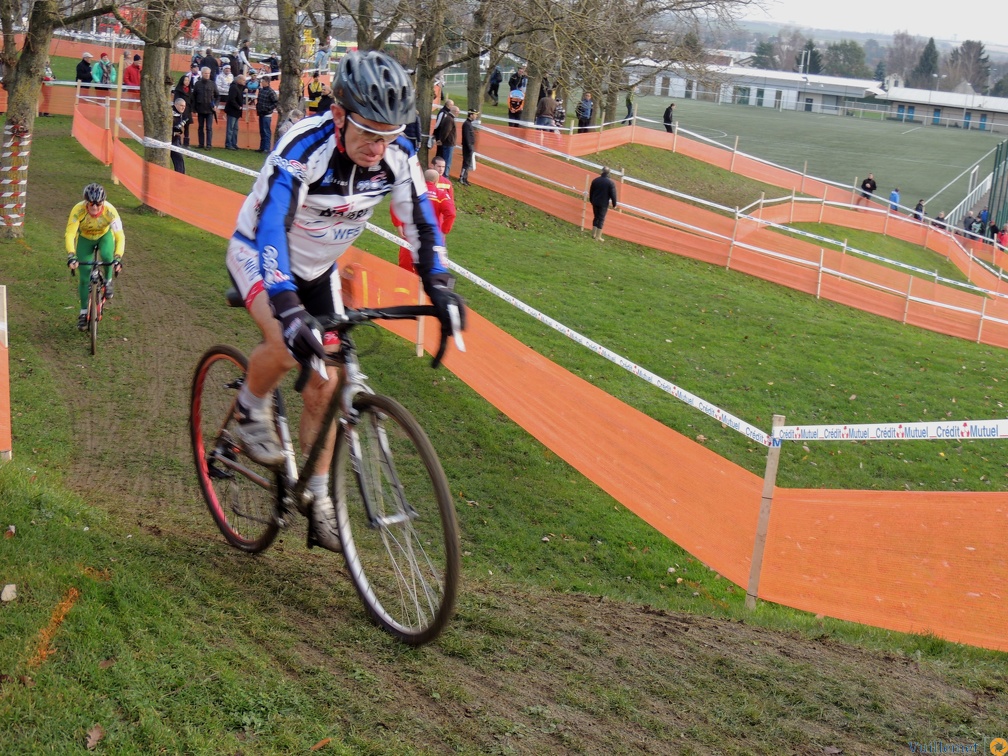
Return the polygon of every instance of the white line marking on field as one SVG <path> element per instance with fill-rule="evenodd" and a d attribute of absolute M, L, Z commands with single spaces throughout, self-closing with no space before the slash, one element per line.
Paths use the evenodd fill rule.
<path fill-rule="evenodd" d="M 920 129 L 921 127 L 920 128 L 919 126 L 903 132 L 901 133 L 904 135 Z"/>

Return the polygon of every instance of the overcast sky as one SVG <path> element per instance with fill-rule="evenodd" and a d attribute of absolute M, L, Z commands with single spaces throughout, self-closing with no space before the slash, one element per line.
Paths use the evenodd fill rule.
<path fill-rule="evenodd" d="M 917 0 L 911 3 L 898 3 L 885 0 L 764 0 L 766 12 L 756 9 L 748 10 L 744 17 L 762 21 L 771 21 L 803 27 L 852 31 L 890 35 L 897 31 L 907 31 L 915 36 L 932 37 L 960 43 L 966 39 L 980 40 L 987 46 L 1008 46 L 1008 25 L 992 21 L 1001 14 L 994 12 L 984 23 L 982 7 L 987 7 L 989 13 L 996 5 L 969 2 L 962 6 L 936 0 Z"/>

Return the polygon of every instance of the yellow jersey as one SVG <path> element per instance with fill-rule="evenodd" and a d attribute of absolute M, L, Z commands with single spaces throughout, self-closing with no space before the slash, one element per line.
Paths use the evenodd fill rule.
<path fill-rule="evenodd" d="M 70 213 L 65 232 L 65 243 L 67 254 L 72 255 L 76 253 L 76 246 L 78 235 L 90 240 L 97 240 L 111 230 L 115 243 L 114 257 L 122 257 L 124 252 L 125 238 L 121 219 L 117 211 L 112 204 L 106 201 L 101 214 L 97 216 L 91 216 L 86 209 L 86 201 L 81 201 L 73 207 Z"/>

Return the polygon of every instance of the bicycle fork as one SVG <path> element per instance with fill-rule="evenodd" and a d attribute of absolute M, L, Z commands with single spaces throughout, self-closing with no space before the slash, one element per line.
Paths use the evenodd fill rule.
<path fill-rule="evenodd" d="M 364 422 L 373 422 L 375 426 L 374 430 L 378 441 L 378 466 L 380 471 L 370 469 L 368 465 L 369 459 L 365 458 L 357 428 L 358 422 L 344 421 L 350 446 L 351 463 L 363 498 L 369 524 L 372 529 L 384 528 L 414 519 L 417 515 L 416 511 L 409 503 L 394 464 L 386 430 L 379 417 L 367 416 Z M 394 515 L 383 514 L 385 509 L 377 499 L 383 498 L 384 487 L 380 484 L 382 478 L 388 481 L 392 496 L 397 504 Z M 375 485 L 366 484 L 368 475 L 375 475 Z"/>

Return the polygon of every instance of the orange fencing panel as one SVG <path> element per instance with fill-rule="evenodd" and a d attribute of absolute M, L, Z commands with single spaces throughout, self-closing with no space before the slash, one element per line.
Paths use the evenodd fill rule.
<path fill-rule="evenodd" d="M 760 585 L 760 596 L 794 607 L 857 622 L 908 632 L 936 634 L 955 641 L 1008 651 L 1008 551 L 1004 547 L 1004 535 L 1008 530 L 1008 498 L 1007 494 L 793 490 L 775 490 Z"/>
<path fill-rule="evenodd" d="M 472 312 L 467 319 L 466 353 L 450 350 L 444 364 L 472 388 L 556 454 L 628 508 L 712 568 L 739 584 L 747 582 L 761 493 L 761 479 L 712 452 L 623 403 L 546 359 Z M 341 261 L 341 267 L 357 263 L 367 269 L 371 300 L 393 297 L 401 275 L 396 266 L 354 250 Z M 391 329 L 410 340 L 416 333 L 415 323 L 389 323 Z M 426 327 L 428 352 L 436 351 L 437 327 Z M 382 296 L 380 289 L 393 291 Z"/>
<path fill-rule="evenodd" d="M 97 118 L 104 116 L 105 110 L 98 106 L 81 103 L 78 112 L 73 121 L 71 134 L 94 156 L 105 165 L 111 164 L 112 146 L 111 132 L 96 122 Z M 90 115 L 85 116 L 89 111 Z"/>

